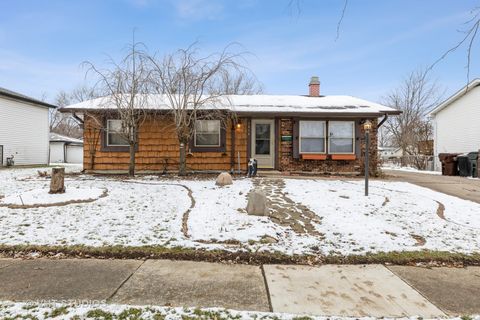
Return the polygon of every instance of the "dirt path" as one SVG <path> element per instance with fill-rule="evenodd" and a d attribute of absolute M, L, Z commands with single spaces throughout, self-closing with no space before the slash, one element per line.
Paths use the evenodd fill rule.
<path fill-rule="evenodd" d="M 387 180 L 408 182 L 440 192 L 475 202 L 480 203 L 480 179 L 469 179 L 464 177 L 446 176 L 400 171 L 394 170 L 385 170 L 384 171 L 387 175 Z"/>

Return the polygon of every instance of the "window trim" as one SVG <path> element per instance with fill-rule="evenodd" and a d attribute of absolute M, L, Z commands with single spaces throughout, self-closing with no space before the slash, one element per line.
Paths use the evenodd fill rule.
<path fill-rule="evenodd" d="M 299 132 L 299 136 L 298 134 L 299 140 L 299 154 L 327 154 L 327 121 L 325 120 L 299 120 L 299 126 L 298 124 Z M 324 126 L 324 131 L 323 129 L 324 138 L 323 136 L 324 142 L 324 151 L 322 152 L 302 152 L 302 127 L 301 123 L 304 122 L 323 122 Z"/>
<path fill-rule="evenodd" d="M 221 136 L 222 130 L 221 125 L 221 121 L 216 119 L 197 119 L 199 120 L 195 120 L 195 125 L 193 146 L 196 148 L 220 148 L 222 145 Z M 219 123 L 218 132 L 218 144 L 214 145 L 201 145 L 197 144 L 197 132 L 196 127 L 197 121 L 216 121 Z"/>
<path fill-rule="evenodd" d="M 340 155 L 344 154 L 347 155 L 356 154 L 355 150 L 356 146 L 355 144 L 356 138 L 356 131 L 355 133 L 356 127 L 356 122 L 353 120 L 335 120 L 331 121 L 328 121 L 328 129 L 329 134 L 328 139 L 329 143 L 328 144 L 328 154 L 336 155 Z M 333 123 L 343 123 L 346 122 L 350 122 L 352 125 L 352 135 L 351 139 L 352 143 L 352 152 L 333 152 L 329 149 L 331 149 L 331 145 L 330 141 L 331 137 L 330 132 L 330 124 Z M 348 139 L 346 138 L 337 138 L 340 139 Z"/>
<path fill-rule="evenodd" d="M 112 121 L 122 121 L 119 119 L 106 119 L 106 147 L 129 147 L 129 144 L 110 144 L 109 139 L 110 130 L 109 127 L 109 123 Z M 115 131 L 111 133 L 114 133 L 119 134 L 118 131 Z"/>

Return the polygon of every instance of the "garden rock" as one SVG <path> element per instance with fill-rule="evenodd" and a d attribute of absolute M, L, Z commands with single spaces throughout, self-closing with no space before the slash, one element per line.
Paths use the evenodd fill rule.
<path fill-rule="evenodd" d="M 216 185 L 218 186 L 222 186 L 229 185 L 233 184 L 233 180 L 230 174 L 226 172 L 223 172 L 219 174 L 216 180 Z"/>
<path fill-rule="evenodd" d="M 264 192 L 258 189 L 251 191 L 248 195 L 247 214 L 252 215 L 267 216 L 268 214 L 267 202 L 267 198 Z"/>

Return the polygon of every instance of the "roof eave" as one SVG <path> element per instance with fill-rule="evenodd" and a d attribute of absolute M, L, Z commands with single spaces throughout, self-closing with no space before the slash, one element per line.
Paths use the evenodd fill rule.
<path fill-rule="evenodd" d="M 469 92 L 473 89 L 478 86 L 480 86 L 480 78 L 473 79 L 470 83 L 463 87 L 444 101 L 434 109 L 427 114 L 430 116 L 434 116 L 441 111 L 460 98 L 465 94 Z"/>
<path fill-rule="evenodd" d="M 12 99 L 26 102 L 37 105 L 42 107 L 49 108 L 57 108 L 59 107 L 45 102 L 36 100 L 37 99 L 32 99 L 25 97 L 5 92 L 0 92 L 0 96 L 3 96 Z"/>

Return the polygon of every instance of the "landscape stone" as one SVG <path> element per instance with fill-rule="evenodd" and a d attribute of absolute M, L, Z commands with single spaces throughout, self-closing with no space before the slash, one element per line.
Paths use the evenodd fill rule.
<path fill-rule="evenodd" d="M 251 215 L 255 215 L 264 216 L 268 215 L 267 199 L 265 193 L 259 189 L 255 189 L 249 193 L 248 196 L 247 213 Z"/>
<path fill-rule="evenodd" d="M 226 172 L 223 172 L 219 174 L 216 180 L 216 185 L 219 186 L 231 185 L 233 184 L 233 180 L 230 174 Z"/>

